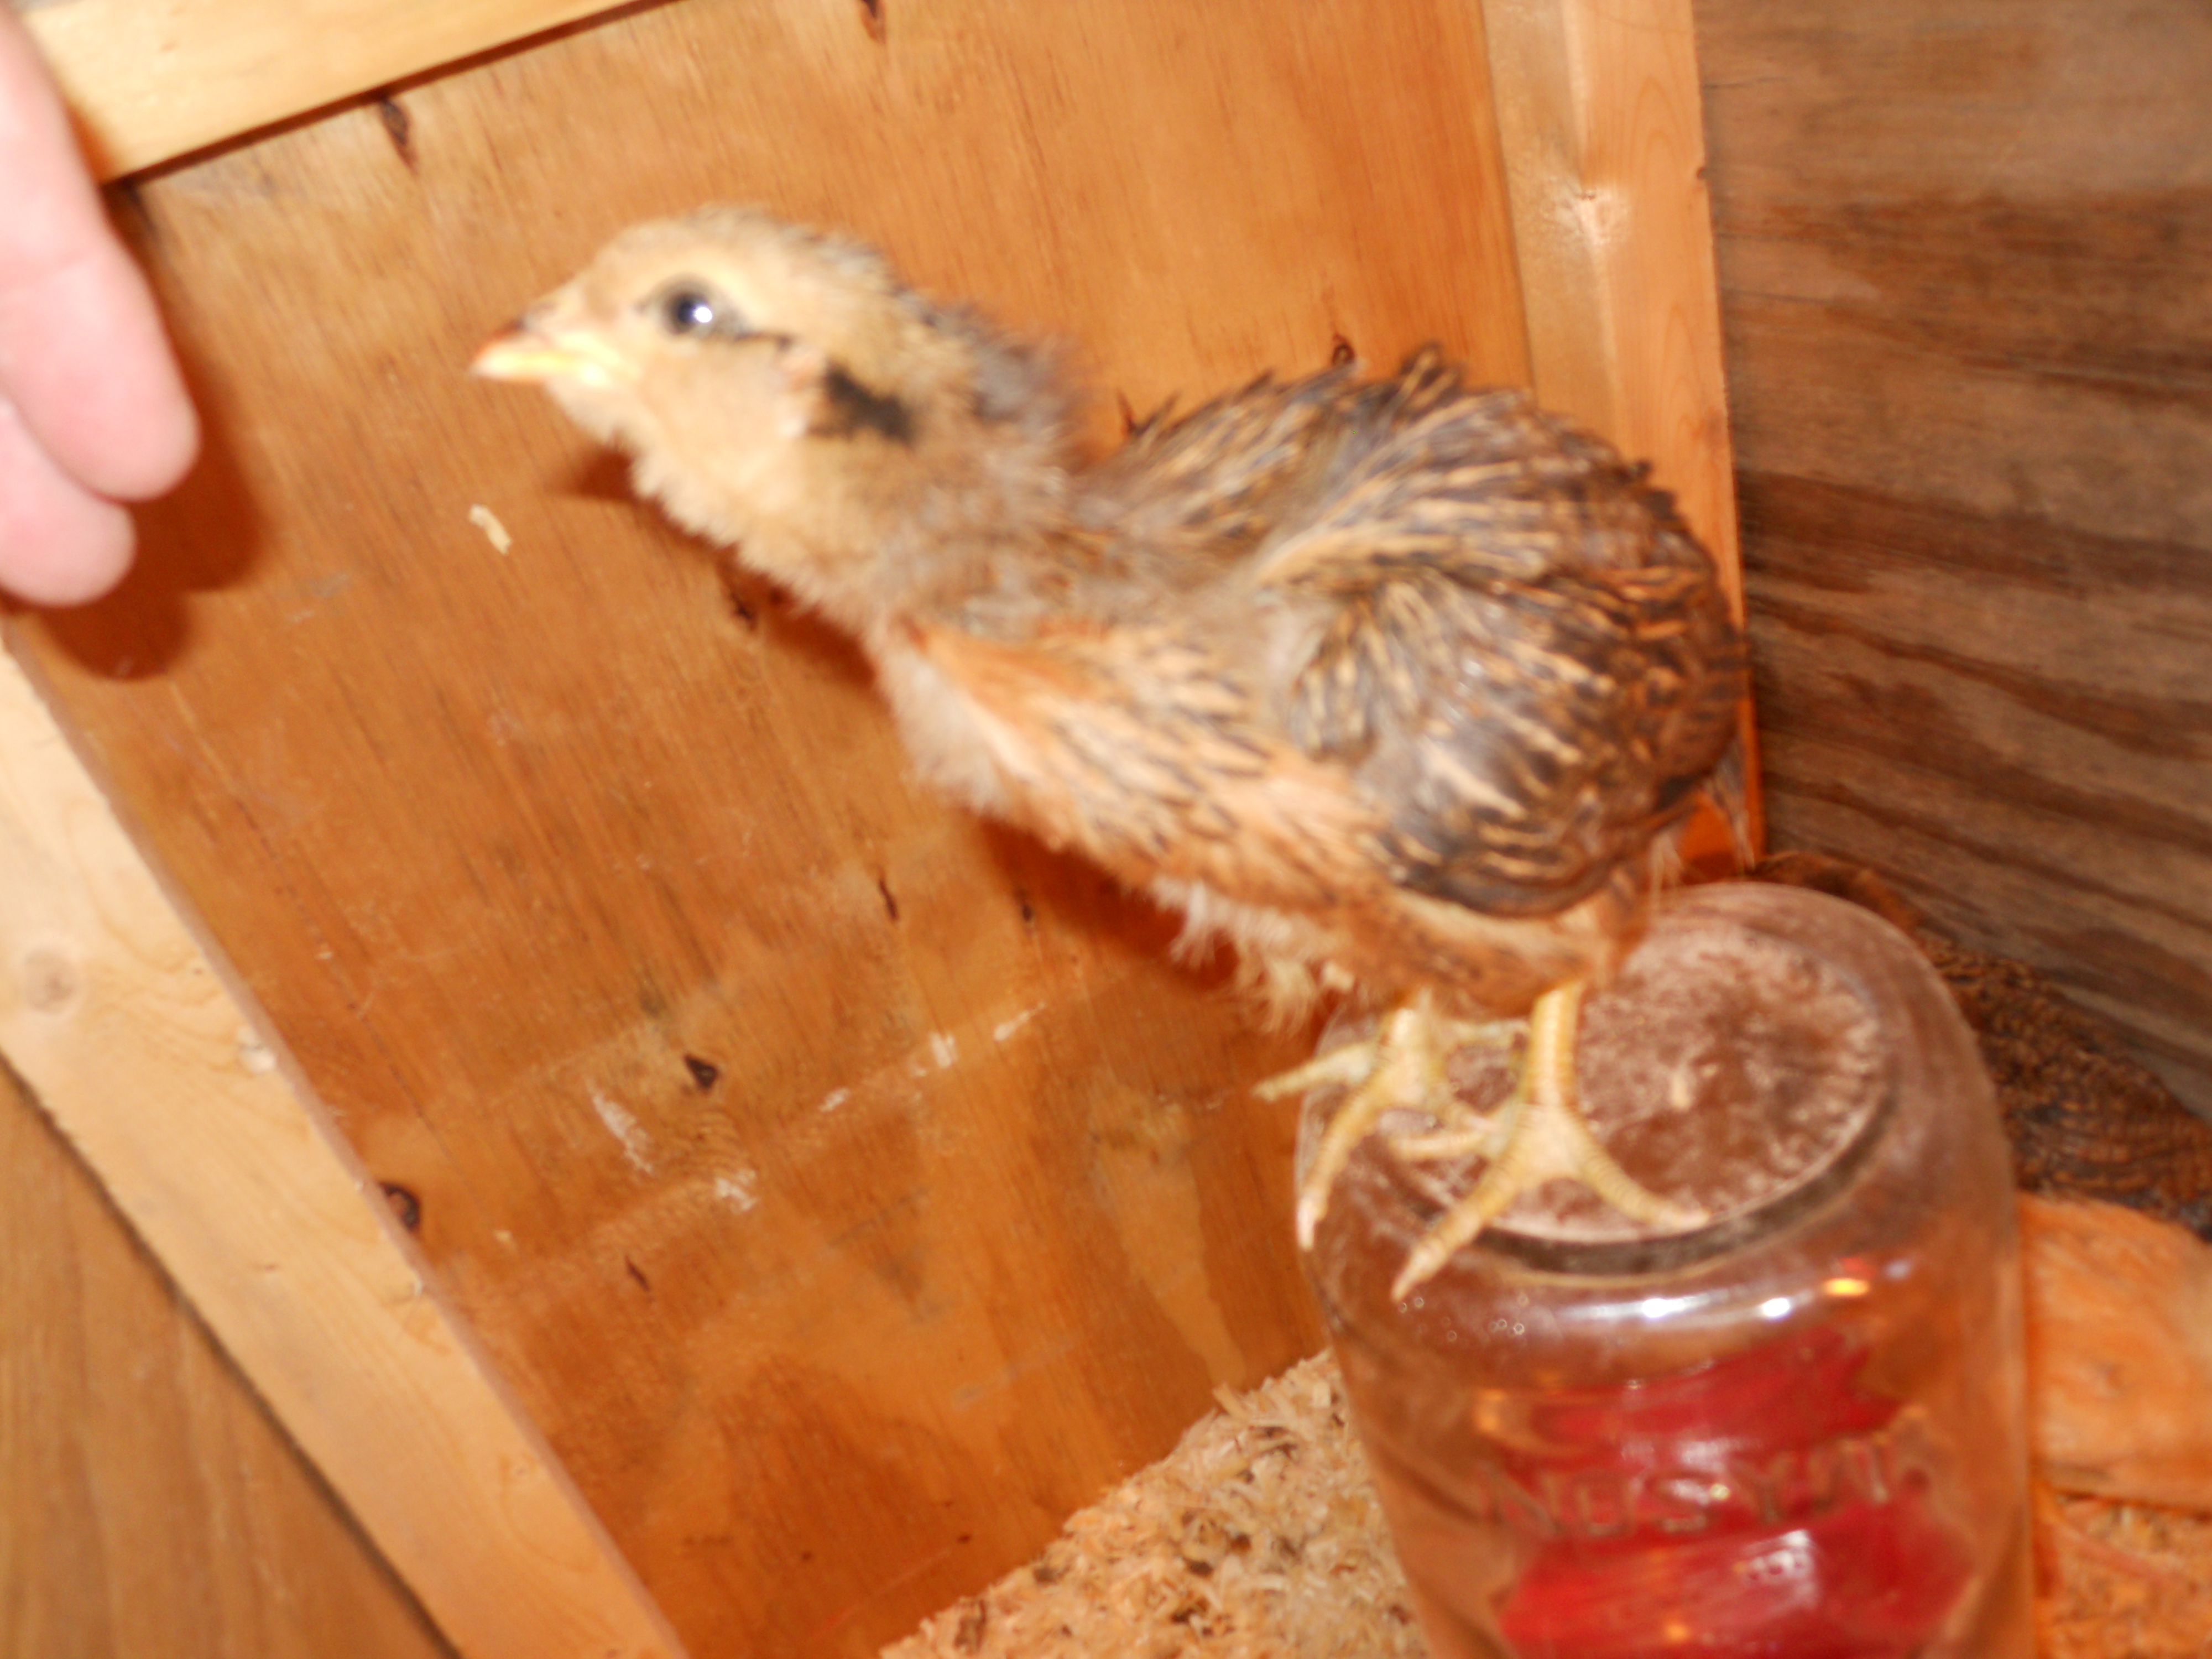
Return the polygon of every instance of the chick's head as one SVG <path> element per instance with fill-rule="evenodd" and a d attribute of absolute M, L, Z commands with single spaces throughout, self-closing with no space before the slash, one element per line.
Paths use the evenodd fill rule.
<path fill-rule="evenodd" d="M 969 314 L 940 308 L 903 286 L 874 251 L 743 208 L 717 207 L 630 228 L 478 354 L 474 371 L 489 378 L 541 383 L 585 430 L 632 455 L 636 484 L 690 529 L 738 548 L 744 561 L 854 623 L 854 602 L 871 583 L 881 596 L 886 528 L 920 515 L 945 529 L 1020 510 L 1007 486 L 1056 470 L 1064 415 L 1049 367 L 1037 354 L 1005 341 Z"/>

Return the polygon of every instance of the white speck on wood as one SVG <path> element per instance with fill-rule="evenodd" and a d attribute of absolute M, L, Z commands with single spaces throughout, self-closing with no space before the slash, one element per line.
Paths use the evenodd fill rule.
<path fill-rule="evenodd" d="M 641 1174 L 651 1175 L 654 1169 L 649 1154 L 650 1140 L 633 1115 L 616 1102 L 594 1087 L 590 1090 L 592 1103 L 599 1120 L 621 1146 L 627 1161 Z"/>
<path fill-rule="evenodd" d="M 717 1198 L 729 1204 L 741 1214 L 754 1209 L 759 1202 L 757 1189 L 759 1178 L 757 1170 L 741 1167 L 715 1177 L 712 1188 Z"/>
<path fill-rule="evenodd" d="M 994 1042 L 1003 1043 L 1018 1032 L 1042 1011 L 1042 1004 L 1026 1009 L 994 1027 L 993 1036 Z"/>
<path fill-rule="evenodd" d="M 513 544 L 513 538 L 499 519 L 489 508 L 481 504 L 471 504 L 468 513 L 469 521 L 483 532 L 496 552 L 502 556 L 507 554 Z"/>
<path fill-rule="evenodd" d="M 844 1087 L 839 1087 L 833 1090 L 822 1099 L 817 1109 L 820 1113 L 826 1115 L 834 1112 L 851 1098 L 851 1089 Z"/>
<path fill-rule="evenodd" d="M 933 1033 L 929 1040 L 931 1054 L 937 1068 L 942 1070 L 950 1067 L 959 1058 L 957 1039 L 949 1032 Z"/>
<path fill-rule="evenodd" d="M 276 1054 L 250 1027 L 241 1027 L 238 1034 L 238 1055 L 242 1068 L 250 1074 L 259 1075 L 273 1071 L 277 1064 Z"/>
<path fill-rule="evenodd" d="M 1603 252 L 1626 236 L 1631 204 L 1624 190 L 1607 185 L 1585 185 L 1562 194 L 1556 204 L 1559 217 L 1570 234 L 1594 252 Z"/>

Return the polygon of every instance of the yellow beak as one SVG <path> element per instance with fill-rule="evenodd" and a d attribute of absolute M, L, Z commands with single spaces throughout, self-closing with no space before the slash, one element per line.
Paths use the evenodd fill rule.
<path fill-rule="evenodd" d="M 584 330 L 562 330 L 525 319 L 487 341 L 471 362 L 470 372 L 477 376 L 503 381 L 542 384 L 560 379 L 593 386 L 610 386 L 635 380 L 635 370 L 626 359 L 596 334 Z"/>

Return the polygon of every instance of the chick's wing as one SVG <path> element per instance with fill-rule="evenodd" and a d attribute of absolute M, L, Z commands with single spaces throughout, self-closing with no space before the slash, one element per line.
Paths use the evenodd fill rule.
<path fill-rule="evenodd" d="M 1605 882 L 1682 811 L 1729 741 L 1741 656 L 1711 562 L 1674 516 L 1671 503 L 1600 443 L 1540 414 L 1521 392 L 1464 393 L 1433 361 L 1417 357 L 1397 380 L 1372 386 L 1310 524 L 1284 534 L 1252 562 L 1256 588 L 1323 616 L 1313 650 L 1291 664 L 1281 698 L 1288 734 L 1308 756 L 1334 758 L 1385 806 L 1394 878 L 1402 885 L 1502 917 L 1562 910 Z"/>

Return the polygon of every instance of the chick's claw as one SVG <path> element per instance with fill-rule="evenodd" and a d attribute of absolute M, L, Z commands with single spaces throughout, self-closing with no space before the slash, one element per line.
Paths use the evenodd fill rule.
<path fill-rule="evenodd" d="M 1471 1241 L 1523 1194 L 1559 1177 L 1574 1180 L 1591 1188 L 1613 1207 L 1662 1232 L 1685 1231 L 1709 1219 L 1706 1211 L 1655 1195 L 1628 1175 L 1600 1144 L 1573 1105 L 1554 1093 L 1524 1087 L 1483 1137 L 1489 1164 L 1482 1178 L 1418 1243 L 1393 1285 L 1393 1298 L 1402 1300 L 1441 1269 L 1456 1251 Z M 1406 1143 L 1395 1142 L 1393 1149 L 1410 1157 Z"/>
<path fill-rule="evenodd" d="M 1317 1225 L 1327 1212 L 1330 1191 L 1358 1145 L 1393 1108 L 1411 1109 L 1445 1121 L 1462 1115 L 1448 1074 L 1450 1055 L 1463 1046 L 1507 1046 L 1524 1024 L 1517 1019 L 1473 1021 L 1439 1016 L 1425 992 L 1389 1014 L 1375 1038 L 1342 1044 L 1307 1064 L 1258 1084 L 1254 1091 L 1267 1100 L 1290 1097 L 1325 1085 L 1347 1085 L 1352 1091 L 1331 1121 L 1301 1187 L 1297 1206 L 1297 1232 L 1301 1248 L 1310 1249 Z"/>
<path fill-rule="evenodd" d="M 1662 1231 L 1682 1231 L 1707 1219 L 1703 1210 L 1654 1194 L 1628 1175 L 1600 1143 L 1575 1105 L 1574 1051 L 1583 988 L 1570 983 L 1540 998 L 1528 1022 L 1528 1044 L 1522 1074 L 1511 1097 L 1495 1117 L 1481 1117 L 1460 1104 L 1446 1073 L 1450 1054 L 1463 1045 L 1507 1042 L 1522 1022 L 1441 1021 L 1422 997 L 1393 1012 L 1375 1040 L 1344 1046 L 1260 1086 L 1264 1096 L 1274 1097 L 1328 1083 L 1358 1083 L 1331 1121 L 1300 1189 L 1297 1212 L 1300 1246 L 1310 1249 L 1333 1186 L 1358 1145 L 1395 1106 L 1422 1110 L 1445 1126 L 1434 1132 L 1389 1137 L 1392 1154 L 1416 1162 L 1481 1155 L 1488 1163 L 1480 1178 L 1418 1243 L 1393 1285 L 1394 1298 L 1407 1297 L 1523 1194 L 1558 1178 L 1577 1182 L 1626 1216 Z"/>

